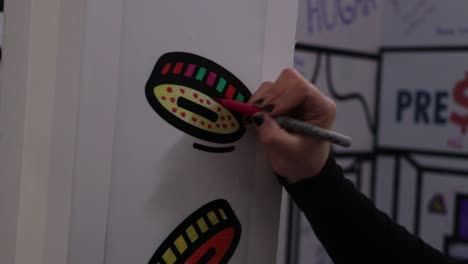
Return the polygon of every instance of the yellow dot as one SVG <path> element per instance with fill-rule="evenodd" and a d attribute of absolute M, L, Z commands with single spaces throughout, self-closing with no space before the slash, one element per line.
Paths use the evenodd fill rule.
<path fill-rule="evenodd" d="M 203 218 L 199 218 L 197 221 L 198 226 L 199 226 L 202 233 L 205 233 L 208 229 L 208 227 L 204 219 Z"/>
<path fill-rule="evenodd" d="M 223 209 L 219 209 L 219 211 L 221 215 L 222 218 L 226 220 L 227 220 L 227 216 L 224 211 Z"/>
<path fill-rule="evenodd" d="M 177 260 L 177 259 L 172 250 L 169 247 L 169 250 L 168 248 L 164 254 L 163 253 L 163 258 L 166 263 L 169 264 L 174 264 Z"/>
<path fill-rule="evenodd" d="M 192 243 L 195 242 L 198 238 L 198 234 L 194 227 L 193 226 L 189 226 L 186 231 L 187 234 L 189 238 Z"/>
<path fill-rule="evenodd" d="M 185 241 L 185 240 L 182 235 L 178 237 L 175 241 L 175 243 L 174 243 L 178 251 L 182 254 L 187 248 L 188 247 Z"/>
<path fill-rule="evenodd" d="M 212 211 L 211 210 L 208 214 L 208 218 L 210 222 L 214 225 L 218 224 L 219 222 L 218 218 L 214 212 Z"/>

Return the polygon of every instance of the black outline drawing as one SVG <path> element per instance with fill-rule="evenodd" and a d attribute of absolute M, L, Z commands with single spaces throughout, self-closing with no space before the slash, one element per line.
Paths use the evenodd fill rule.
<path fill-rule="evenodd" d="M 205 205 L 193 213 L 182 222 L 165 240 L 150 259 L 149 264 L 164 264 L 167 262 L 162 258 L 169 249 L 176 258 L 175 264 L 185 264 L 188 259 L 196 252 L 204 246 L 204 244 L 221 232 L 232 229 L 234 233 L 231 241 L 224 241 L 230 243 L 226 252 L 217 252 L 215 248 L 209 248 L 198 263 L 208 263 L 217 254 L 223 254 L 221 261 L 217 264 L 227 264 L 235 251 L 239 243 L 241 235 L 241 225 L 230 205 L 226 200 L 219 199 L 211 202 Z M 181 254 L 175 244 L 178 238 L 183 240 L 186 248 Z M 187 232 L 188 228 L 193 228 L 197 235 L 197 239 L 192 242 Z M 202 231 L 197 222 L 201 218 L 206 225 L 207 230 Z M 215 215 L 218 223 L 214 224 L 210 220 L 208 216 L 210 213 Z"/>
<path fill-rule="evenodd" d="M 224 144 L 232 143 L 240 139 L 244 134 L 246 130 L 243 125 L 242 116 L 237 113 L 233 113 L 226 109 L 226 111 L 234 117 L 239 125 L 239 129 L 232 133 L 228 134 L 224 134 L 216 133 L 199 128 L 177 117 L 171 112 L 163 107 L 154 95 L 153 90 L 159 85 L 167 84 L 184 86 L 208 96 L 214 100 L 220 98 L 226 98 L 226 94 L 220 92 L 216 89 L 216 85 L 220 81 L 221 77 L 225 80 L 226 91 L 229 90 L 228 86 L 232 85 L 236 90 L 234 91 L 233 98 L 241 94 L 246 102 L 250 98 L 251 93 L 245 85 L 235 76 L 220 65 L 206 58 L 194 54 L 182 52 L 171 52 L 161 56 L 157 62 L 145 87 L 146 98 L 154 111 L 170 124 L 182 131 L 197 138 L 215 143 Z M 178 97 L 177 104 L 180 108 L 182 103 L 185 108 L 190 107 L 193 111 L 197 110 L 200 114 L 208 119 L 218 119 L 219 115 L 207 108 L 194 103 L 192 104 L 187 104 L 187 100 L 180 100 Z M 184 73 L 190 64 L 196 65 L 197 71 L 202 67 L 207 70 L 202 79 L 198 81 L 194 73 L 188 78 Z M 196 149 L 209 152 L 220 153 L 234 151 L 233 147 L 224 147 L 218 148 L 203 146 L 196 144 Z M 210 87 L 206 82 L 210 71 L 216 73 L 216 77 L 213 86 L 215 87 Z M 179 68 L 179 74 L 173 74 L 173 70 L 177 63 L 183 63 L 181 68 Z M 162 72 L 166 65 L 170 65 L 170 73 L 164 75 Z"/>
<path fill-rule="evenodd" d="M 467 237 L 463 237 L 458 233 L 461 225 L 460 220 L 457 216 L 461 215 L 461 204 L 462 202 L 467 203 L 468 201 L 468 194 L 457 194 L 456 198 L 455 207 L 455 214 L 453 228 L 453 234 L 450 236 L 446 236 L 444 242 L 444 252 L 446 255 L 450 255 L 450 250 L 451 246 L 458 244 L 462 244 L 468 248 L 468 239 Z"/>
<path fill-rule="evenodd" d="M 435 166 L 423 166 L 413 159 L 410 155 L 425 155 L 435 157 L 439 157 L 468 158 L 468 154 L 452 152 L 398 147 L 399 148 L 379 147 L 380 106 L 382 83 L 382 76 L 384 64 L 383 58 L 386 53 L 394 52 L 409 53 L 450 52 L 468 52 L 468 46 L 440 46 L 432 47 L 428 46 L 414 47 L 382 47 L 378 54 L 367 53 L 350 50 L 336 49 L 320 46 L 316 46 L 298 43 L 296 46 L 296 51 L 307 52 L 317 54 L 317 58 L 311 81 L 316 82 L 319 75 L 323 57 L 325 56 L 327 61 L 331 61 L 330 56 L 336 56 L 353 57 L 373 60 L 377 62 L 375 101 L 373 108 L 375 115 L 374 123 L 368 122 L 370 128 L 374 135 L 372 151 L 366 152 L 341 152 L 334 151 L 338 161 L 341 158 L 355 158 L 354 164 L 347 168 L 343 168 L 345 173 L 355 173 L 358 175 L 357 186 L 362 191 L 362 175 L 359 169 L 363 162 L 372 162 L 370 180 L 371 184 L 370 197 L 374 201 L 376 197 L 377 171 L 376 161 L 379 156 L 390 156 L 395 158 L 394 179 L 394 188 L 392 191 L 392 203 L 390 215 L 392 219 L 398 222 L 398 219 L 401 174 L 401 160 L 405 159 L 416 168 L 415 212 L 413 226 L 415 234 L 419 236 L 420 232 L 422 205 L 422 189 L 424 182 L 424 173 L 429 172 L 438 173 L 455 177 L 464 177 L 468 178 L 468 171 L 443 168 Z M 290 208 L 288 221 L 289 225 L 287 249 L 286 250 L 287 263 L 298 264 L 298 230 L 300 218 L 300 211 L 295 207 L 294 203 L 290 198 L 289 203 Z M 467 239 L 460 239 L 449 236 L 445 238 L 445 253 L 450 243 L 468 243 Z M 344 99 L 357 99 L 361 102 L 363 97 L 357 94 L 352 96 L 348 95 L 341 95 L 330 91 L 330 95 Z M 328 84 L 334 91 L 330 62 L 327 66 L 327 75 L 329 79 Z M 371 108 L 361 103 L 366 113 L 370 112 Z"/>

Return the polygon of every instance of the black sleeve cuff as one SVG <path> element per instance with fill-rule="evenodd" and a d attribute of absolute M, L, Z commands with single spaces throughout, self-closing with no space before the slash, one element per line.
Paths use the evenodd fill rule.
<path fill-rule="evenodd" d="M 279 181 L 291 195 L 303 193 L 310 193 L 314 189 L 321 189 L 325 187 L 331 188 L 338 185 L 340 181 L 340 176 L 342 179 L 343 175 L 341 169 L 336 163 L 335 159 L 332 153 L 330 152 L 329 156 L 322 170 L 318 174 L 307 179 L 302 180 L 298 182 L 293 183 L 289 183 L 286 178 L 282 177 L 281 175 L 277 175 Z"/>

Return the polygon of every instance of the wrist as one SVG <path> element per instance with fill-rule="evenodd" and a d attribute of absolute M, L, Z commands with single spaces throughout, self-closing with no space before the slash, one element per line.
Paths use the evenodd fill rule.
<path fill-rule="evenodd" d="M 315 152 L 308 151 L 308 158 L 303 158 L 298 165 L 295 170 L 290 173 L 286 173 L 282 176 L 284 176 L 288 183 L 292 184 L 307 179 L 317 177 L 324 168 L 328 161 L 331 154 L 330 147 L 330 143 L 326 142 L 322 142 L 315 147 Z"/>

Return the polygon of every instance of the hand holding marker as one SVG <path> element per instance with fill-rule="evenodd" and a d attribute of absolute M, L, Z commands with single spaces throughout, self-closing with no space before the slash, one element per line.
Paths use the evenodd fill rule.
<path fill-rule="evenodd" d="M 328 130 L 285 116 L 280 116 L 275 118 L 275 119 L 282 128 L 289 132 L 298 134 L 306 136 L 316 137 L 344 147 L 348 147 L 351 146 L 352 142 L 351 138 L 332 131 Z M 232 111 L 240 113 L 248 117 L 255 115 L 257 113 L 262 112 L 262 109 L 247 104 L 232 100 L 226 99 L 218 99 L 217 101 L 222 105 L 228 109 Z"/>

